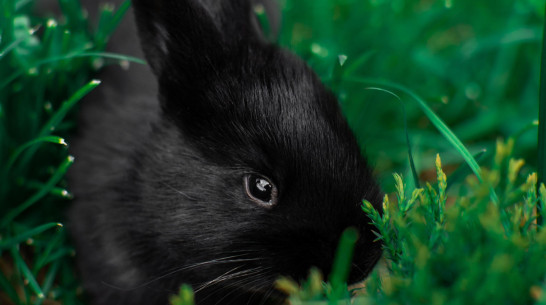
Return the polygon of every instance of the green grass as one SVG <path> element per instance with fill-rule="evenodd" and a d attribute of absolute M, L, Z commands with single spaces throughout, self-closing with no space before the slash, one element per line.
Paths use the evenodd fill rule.
<path fill-rule="evenodd" d="M 537 228 L 533 207 L 546 204 L 546 191 L 538 187 L 545 178 L 545 124 L 537 128 L 537 118 L 544 119 L 546 107 L 545 67 L 543 37 L 545 4 L 543 0 L 500 0 L 495 2 L 463 0 L 365 0 L 284 0 L 283 30 L 278 41 L 304 58 L 338 97 L 349 122 L 376 170 L 380 183 L 390 196 L 385 199 L 386 213 L 381 217 L 368 209 L 385 244 L 385 258 L 367 282 L 354 304 L 546 304 L 546 232 Z M 119 10 L 103 9 L 98 26 L 91 28 L 77 0 L 59 0 L 65 17 L 54 20 L 32 15 L 32 6 L 37 0 L 0 0 L 0 304 L 40 304 L 55 301 L 64 304 L 84 304 L 73 266 L 73 251 L 62 223 L 71 197 L 64 176 L 73 159 L 68 155 L 66 138 L 76 125 L 75 116 L 78 101 L 98 84 L 91 76 L 102 65 L 137 59 L 103 52 L 106 42 L 128 6 L 128 1 Z M 279 279 L 278 288 L 290 294 L 291 304 L 345 304 L 350 296 L 344 281 L 352 240 L 350 230 L 347 239 L 342 240 L 335 271 L 328 278 L 313 270 L 308 281 L 300 285 L 288 279 Z M 191 290 L 185 286 L 171 302 L 176 305 L 191 304 Z M 435 162 L 437 153 L 441 155 L 445 174 Z"/>
<path fill-rule="evenodd" d="M 389 191 L 393 190 L 390 178 L 392 170 L 409 174 L 406 139 L 403 123 L 405 114 L 416 154 L 415 161 L 418 171 L 431 164 L 437 151 L 442 153 L 445 164 L 451 166 L 464 161 L 459 149 L 452 149 L 451 140 L 443 136 L 431 125 L 436 123 L 424 115 L 422 109 L 413 105 L 415 98 L 396 88 L 409 88 L 429 106 L 466 146 L 472 155 L 485 148 L 492 152 L 497 136 L 506 138 L 519 132 L 537 120 L 540 51 L 544 1 L 499 1 L 494 4 L 469 1 L 385 1 L 319 0 L 315 1 L 288 1 L 285 23 L 289 28 L 284 31 L 281 42 L 302 55 L 327 83 L 335 87 L 350 122 L 370 157 L 377 165 L 377 169 Z M 518 150 L 532 165 L 536 165 L 537 130 L 533 128 L 518 137 Z M 406 107 L 405 113 L 392 95 L 368 88 L 378 84 L 391 84 L 380 86 L 400 96 Z M 346 56 L 343 66 L 338 67 L 340 54 Z M 353 81 L 364 79 L 365 83 Z"/>
<path fill-rule="evenodd" d="M 63 176 L 74 160 L 67 152 L 67 143 L 64 139 L 75 128 L 74 112 L 78 101 L 100 83 L 90 77 L 102 62 L 125 60 L 131 59 L 101 52 L 110 34 L 116 27 L 128 4 L 120 11 L 105 10 L 97 30 L 91 29 L 78 2 L 69 0 L 59 1 L 65 17 L 63 22 L 38 17 L 31 14 L 33 1 L 0 0 L 0 153 L 0 304 L 41 304 L 48 300 L 57 300 L 65 304 L 80 304 L 78 282 L 73 269 L 74 250 L 67 240 L 67 232 L 62 226 L 64 211 L 70 203 L 70 194 Z"/>

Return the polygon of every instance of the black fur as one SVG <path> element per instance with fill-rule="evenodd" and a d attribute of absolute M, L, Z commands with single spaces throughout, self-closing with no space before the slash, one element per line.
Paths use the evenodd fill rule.
<path fill-rule="evenodd" d="M 77 200 L 69 216 L 84 284 L 94 304 L 166 304 L 169 295 L 174 294 L 182 283 L 190 283 L 196 290 L 197 304 L 256 304 L 279 303 L 283 297 L 271 287 L 281 274 L 302 280 L 313 265 L 329 273 L 340 233 L 349 226 L 358 228 L 360 233 L 350 281 L 363 280 L 381 256 L 381 244 L 373 241 L 372 227 L 360 207 L 363 197 L 380 209 L 381 193 L 333 96 L 304 63 L 293 55 L 265 41 L 255 28 L 249 0 L 133 0 L 139 35 L 150 67 L 133 65 L 128 73 L 114 66 L 105 71 L 103 84 L 82 106 L 80 132 L 73 145 L 76 162 L 70 173 L 70 182 Z M 258 206 L 244 193 L 243 176 L 248 173 L 259 173 L 272 179 L 279 191 L 279 203 L 270 209 Z M 133 21 L 123 23 L 111 49 L 139 56 Z"/>

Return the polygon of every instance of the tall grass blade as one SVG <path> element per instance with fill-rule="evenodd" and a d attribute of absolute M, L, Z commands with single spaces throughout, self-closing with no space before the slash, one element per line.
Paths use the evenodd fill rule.
<path fill-rule="evenodd" d="M 17 148 L 13 154 L 11 155 L 9 160 L 4 170 L 7 175 L 8 173 L 17 159 L 22 153 L 25 149 L 27 149 L 32 146 L 44 143 L 52 143 L 56 144 L 67 145 L 63 138 L 62 138 L 55 136 L 44 136 L 46 137 L 42 137 L 35 139 L 34 139 L 24 144 Z"/>
<path fill-rule="evenodd" d="M 59 109 L 53 115 L 43 126 L 40 131 L 38 135 L 39 137 L 43 137 L 47 136 L 52 133 L 55 129 L 62 121 L 71 109 L 86 95 L 100 84 L 100 80 L 91 80 L 90 82 L 82 87 L 77 91 L 68 99 L 64 102 L 62 104 Z M 26 150 L 22 157 L 21 163 L 27 166 L 37 150 L 37 146 L 32 146 L 30 149 Z M 2 227 L 0 224 L 0 228 Z"/>
<path fill-rule="evenodd" d="M 47 245 L 40 254 L 36 257 L 35 262 L 33 267 L 33 271 L 37 271 L 46 265 L 46 264 L 51 257 L 51 254 L 53 251 L 63 247 L 63 243 L 65 239 L 65 236 L 62 231 L 64 227 L 59 227 L 55 235 L 49 241 Z"/>
<path fill-rule="evenodd" d="M 11 223 L 12 220 L 34 204 L 35 203 L 49 193 L 52 188 L 64 177 L 64 175 L 70 166 L 74 161 L 73 157 L 68 157 L 57 169 L 49 180 L 44 187 L 24 202 L 8 212 L 1 220 L 0 225 L 0 229 Z"/>
<path fill-rule="evenodd" d="M 255 6 L 254 7 L 254 12 L 256 16 L 261 27 L 262 31 L 264 35 L 268 40 L 272 40 L 273 39 L 272 35 L 272 31 L 270 22 L 266 13 L 263 5 L 257 5 Z"/>
<path fill-rule="evenodd" d="M 41 136 L 45 136 L 52 132 L 55 128 L 64 118 L 69 111 L 73 108 L 75 104 L 79 101 L 92 90 L 100 84 L 100 80 L 92 80 L 87 84 L 80 89 L 75 93 L 66 101 L 62 104 L 60 108 L 50 119 L 42 128 L 39 135 Z"/>
<path fill-rule="evenodd" d="M 465 146 L 451 130 L 434 112 L 427 104 L 427 103 L 411 90 L 401 85 L 391 82 L 374 79 L 349 77 L 345 80 L 363 83 L 371 85 L 383 86 L 398 90 L 411 97 L 422 110 L 427 117 L 444 137 L 447 141 L 448 140 L 461 155 L 467 163 L 479 180 L 483 181 L 480 168 L 478 164 L 472 155 Z"/>
<path fill-rule="evenodd" d="M 4 241 L 0 242 L 0 250 L 5 250 L 10 248 L 20 243 L 25 241 L 30 238 L 43 232 L 52 228 L 58 227 L 62 227 L 62 224 L 58 223 L 49 223 L 37 227 L 28 231 L 25 231 L 24 233 L 14 237 L 8 239 Z"/>
<path fill-rule="evenodd" d="M 18 251 L 17 247 L 13 247 L 11 250 L 12 258 L 13 256 L 15 266 L 19 268 L 24 277 L 28 283 L 29 286 L 39 299 L 43 299 L 45 296 L 42 290 L 35 277 L 30 270 Z"/>
<path fill-rule="evenodd" d="M 344 70 L 344 76 L 350 75 L 354 75 L 358 70 L 363 68 L 364 66 L 377 52 L 376 50 L 371 50 L 367 52 L 366 52 L 359 56 L 354 59 L 348 59 L 346 66 Z"/>
<path fill-rule="evenodd" d="M 445 191 L 447 192 L 451 186 L 462 181 L 465 177 L 472 173 L 472 171 L 468 166 L 466 163 L 463 163 L 451 174 L 447 180 L 447 186 Z M 474 157 L 477 161 L 479 164 L 482 160 L 483 161 L 486 151 L 485 149 L 481 151 L 474 155 Z"/>
<path fill-rule="evenodd" d="M 14 302 L 14 304 L 19 305 L 23 304 L 22 303 L 17 293 L 10 283 L 8 279 L 6 277 L 3 272 L 0 272 L 0 291 L 4 292 L 10 299 L 10 301 Z"/>
<path fill-rule="evenodd" d="M 60 56 L 55 56 L 44 59 L 39 61 L 35 63 L 34 67 L 37 68 L 45 64 L 57 62 L 70 59 L 92 57 L 98 57 L 108 59 L 113 59 L 123 61 L 134 62 L 140 64 L 146 64 L 146 61 L 136 57 L 129 56 L 106 52 L 75 52 Z M 24 74 L 22 70 L 18 70 L 0 83 L 0 90 L 4 88 L 11 83 L 16 79 Z"/>
<path fill-rule="evenodd" d="M 358 238 L 358 231 L 354 228 L 348 228 L 343 233 L 340 239 L 335 259 L 333 264 L 332 271 L 329 277 L 329 281 L 332 285 L 333 295 L 334 299 L 343 297 L 343 294 L 346 290 L 346 282 L 348 278 L 351 267 L 354 248 L 356 242 Z"/>
<path fill-rule="evenodd" d="M 51 266 L 48 271 L 44 281 L 42 285 L 42 289 L 44 294 L 45 294 L 46 296 L 53 286 L 54 282 L 59 270 L 60 265 L 60 261 L 55 261 Z M 34 305 L 41 305 L 45 299 L 41 298 L 43 299 L 38 299 Z"/>
<path fill-rule="evenodd" d="M 40 61 L 35 64 L 38 66 L 49 63 L 56 62 L 69 59 L 91 57 L 99 57 L 107 59 L 113 59 L 126 61 L 133 62 L 140 64 L 145 64 L 147 62 L 139 58 L 130 56 L 113 53 L 105 52 L 72 52 L 74 53 L 67 54 L 60 56 L 51 57 Z"/>
<path fill-rule="evenodd" d="M 18 38 L 18 39 L 11 43 L 4 49 L 0 51 L 0 60 L 11 51 L 13 50 L 20 44 L 28 38 L 29 37 L 22 37 Z M 31 33 L 29 33 L 29 36 L 33 34 Z"/>
<path fill-rule="evenodd" d="M 389 87 L 395 90 L 398 90 L 411 97 L 417 104 L 436 128 L 444 137 L 460 154 L 481 183 L 483 180 L 480 167 L 475 159 L 465 146 L 444 122 L 434 112 L 427 104 L 427 103 L 411 90 L 401 85 L 391 82 L 369 78 L 364 78 L 349 76 L 344 80 L 371 85 Z M 499 202 L 498 197 L 494 189 L 490 186 L 489 191 L 491 200 L 495 203 Z"/>
<path fill-rule="evenodd" d="M 63 257 L 68 256 L 73 256 L 74 254 L 74 249 L 69 247 L 58 248 L 55 252 L 52 252 L 44 261 L 40 261 L 40 265 L 37 267 L 43 267 L 48 264 L 52 262 L 56 261 Z"/>
<path fill-rule="evenodd" d="M 415 187 L 420 188 L 419 176 L 416 169 L 412 151 L 412 147 L 409 132 L 407 120 L 407 114 L 405 105 L 400 97 L 395 93 L 388 90 L 382 89 L 384 88 L 369 87 L 368 90 L 377 90 L 389 94 L 393 96 L 401 103 L 404 120 L 404 127 L 407 147 L 410 166 Z"/>
<path fill-rule="evenodd" d="M 98 49 L 103 49 L 107 43 L 110 37 L 115 30 L 123 19 L 125 15 L 131 4 L 131 1 L 125 0 L 118 8 L 114 14 L 113 11 L 114 7 L 109 4 L 104 4 L 102 8 L 101 16 L 98 25 L 95 39 Z"/>

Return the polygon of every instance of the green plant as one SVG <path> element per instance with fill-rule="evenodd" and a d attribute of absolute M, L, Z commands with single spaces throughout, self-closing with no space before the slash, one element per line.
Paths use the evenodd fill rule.
<path fill-rule="evenodd" d="M 91 29 L 78 1 L 59 0 L 65 19 L 64 23 L 31 15 L 32 1 L 0 0 L 0 101 L 0 304 L 41 304 L 48 300 L 56 300 L 66 304 L 79 304 L 78 295 L 82 293 L 73 269 L 72 257 L 75 253 L 67 239 L 67 233 L 62 224 L 64 211 L 71 197 L 63 177 L 75 158 L 68 155 L 66 137 L 75 125 L 73 115 L 77 102 L 101 82 L 90 79 L 91 75 L 106 60 L 119 61 L 120 56 L 101 52 L 108 38 L 129 6 L 128 1 L 116 12 L 110 6 L 103 9 L 97 30 Z M 125 61 L 131 58 L 121 57 Z"/>

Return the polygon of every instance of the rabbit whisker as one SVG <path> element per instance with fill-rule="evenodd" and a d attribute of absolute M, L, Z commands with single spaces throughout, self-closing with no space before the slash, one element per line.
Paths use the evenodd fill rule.
<path fill-rule="evenodd" d="M 261 300 L 260 305 L 262 305 L 267 299 L 270 296 L 271 292 L 271 288 L 269 289 L 267 289 L 265 294 L 262 298 L 262 302 Z M 251 305 L 251 303 L 250 303 L 254 297 L 255 297 L 258 292 L 258 290 L 255 290 L 247 302 L 247 305 Z M 254 283 L 255 281 L 248 283 Z M 259 280 L 261 280 L 260 278 Z"/>
<path fill-rule="evenodd" d="M 217 282 L 224 281 L 222 280 L 233 278 L 237 276 L 238 274 L 247 272 L 247 270 L 235 273 L 231 273 L 243 267 L 245 266 L 238 266 L 226 272 L 212 280 L 206 282 L 194 291 L 196 293 L 210 286 L 215 284 Z"/>
<path fill-rule="evenodd" d="M 248 270 L 247 269 L 245 274 L 240 274 L 243 272 L 238 272 L 238 276 L 229 279 L 238 279 L 232 282 L 231 282 L 226 285 L 218 287 L 217 289 L 211 292 L 205 297 L 201 300 L 203 301 L 207 299 L 213 295 L 226 290 L 233 288 L 231 291 L 222 297 L 221 301 L 239 289 L 241 289 L 245 286 L 239 286 L 246 283 L 251 280 L 261 279 L 265 271 L 271 268 L 258 267 Z M 223 281 L 219 281 L 213 284 L 218 284 Z M 246 278 L 245 275 L 250 275 Z M 228 279 L 224 279 L 224 281 Z"/>
<path fill-rule="evenodd" d="M 234 273 L 230 273 L 241 268 L 245 266 L 244 265 L 242 266 L 238 266 L 221 275 L 214 279 L 205 283 L 195 290 L 196 293 L 208 287 L 219 283 L 228 280 L 233 279 L 240 278 L 247 275 L 252 274 L 252 275 L 256 274 L 256 271 L 262 271 L 260 270 L 256 270 L 257 268 L 246 270 L 241 271 Z"/>
<path fill-rule="evenodd" d="M 126 290 L 128 291 L 143 288 L 155 282 L 165 278 L 173 275 L 179 272 L 194 269 L 200 267 L 217 264 L 234 263 L 245 262 L 259 260 L 259 258 L 237 259 L 230 259 L 232 258 L 236 258 L 245 256 L 245 254 L 239 254 L 241 255 L 236 255 L 224 257 L 223 258 L 215 259 L 203 262 L 196 263 L 191 265 L 185 265 L 171 270 L 150 280 L 139 285 L 124 289 L 107 283 L 103 283 L 113 288 L 116 288 L 120 290 Z"/>
<path fill-rule="evenodd" d="M 260 305 L 264 305 L 271 296 L 275 291 L 275 288 L 271 287 L 267 289 L 265 294 L 263 295 L 259 304 Z M 249 305 L 251 304 L 246 304 Z"/>

